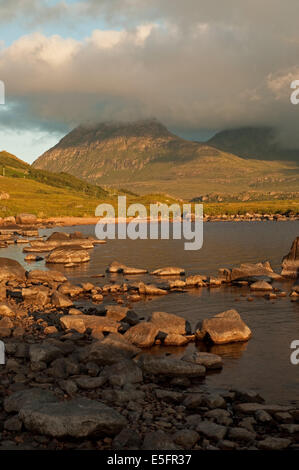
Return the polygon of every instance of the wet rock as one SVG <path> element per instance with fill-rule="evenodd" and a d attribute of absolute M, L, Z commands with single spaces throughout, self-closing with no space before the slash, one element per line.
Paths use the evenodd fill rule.
<path fill-rule="evenodd" d="M 211 341 L 216 344 L 222 344 L 236 342 L 247 341 L 251 336 L 251 331 L 247 325 L 243 321 L 237 311 L 232 309 L 219 314 L 209 319 L 205 319 L 196 331 L 196 339 L 201 340 L 206 340 Z"/>
<path fill-rule="evenodd" d="M 169 335 L 168 333 L 166 337 L 163 341 L 163 344 L 166 346 L 182 346 L 188 343 L 189 341 L 189 339 L 185 336 L 179 334 L 175 334 L 171 333 Z"/>
<path fill-rule="evenodd" d="M 196 429 L 200 434 L 209 439 L 218 440 L 224 439 L 225 435 L 226 435 L 227 429 L 225 426 L 219 425 L 210 421 L 204 420 L 199 423 L 198 424 Z"/>
<path fill-rule="evenodd" d="M 52 251 L 49 254 L 46 258 L 46 263 L 58 263 L 56 264 L 64 263 L 62 264 L 71 263 L 82 263 L 86 262 L 90 260 L 90 256 L 87 250 L 79 246 L 75 246 L 68 247 L 60 247 L 56 248 Z"/>
<path fill-rule="evenodd" d="M 139 363 L 144 373 L 154 375 L 160 376 L 175 377 L 201 377 L 205 376 L 205 368 L 201 365 L 189 363 L 173 357 L 159 357 L 142 355 L 139 360 Z"/>
<path fill-rule="evenodd" d="M 183 275 L 185 274 L 185 270 L 183 268 L 175 267 L 167 267 L 165 268 L 161 268 L 157 269 L 150 273 L 153 275 L 162 276 Z"/>
<path fill-rule="evenodd" d="M 27 262 L 36 262 L 41 261 L 44 259 L 40 256 L 38 256 L 33 254 L 29 254 L 25 256 L 24 260 Z"/>
<path fill-rule="evenodd" d="M 12 259 L 1 257 L 0 258 L 0 278 L 1 282 L 3 281 L 14 280 L 21 281 L 21 282 L 25 280 L 25 271 L 23 267 L 16 261 Z"/>
<path fill-rule="evenodd" d="M 98 377 L 80 376 L 75 379 L 76 384 L 81 388 L 85 390 L 91 390 L 96 389 L 103 386 L 107 380 L 106 377 Z"/>
<path fill-rule="evenodd" d="M 258 276 L 265 276 L 269 277 L 273 279 L 279 279 L 282 277 L 276 273 L 274 273 L 269 262 L 265 261 L 267 262 L 254 264 L 252 263 L 247 263 L 241 264 L 239 268 L 233 268 L 231 271 L 231 281 L 242 280 L 247 279 L 251 277 Z"/>
<path fill-rule="evenodd" d="M 142 322 L 130 328 L 124 335 L 125 339 L 136 346 L 142 348 L 150 347 L 154 344 L 156 337 L 159 333 L 159 329 L 153 324 L 149 322 Z"/>
<path fill-rule="evenodd" d="M 159 330 L 169 334 L 185 335 L 191 334 L 191 327 L 189 322 L 180 316 L 164 312 L 153 312 L 151 317 L 150 322 L 154 324 Z"/>
<path fill-rule="evenodd" d="M 299 237 L 296 237 L 296 238 L 293 242 L 290 250 L 288 254 L 283 258 L 282 263 L 282 268 L 281 275 L 287 277 L 294 278 L 298 277 L 299 265 Z"/>
<path fill-rule="evenodd" d="M 121 321 L 125 319 L 128 311 L 129 311 L 129 308 L 128 307 L 124 307 L 117 305 L 107 305 L 106 308 L 106 317 L 109 318 L 110 318 L 116 321 Z"/>
<path fill-rule="evenodd" d="M 207 280 L 206 276 L 198 275 L 193 275 L 186 277 L 185 281 L 186 287 L 203 287 L 205 284 L 206 278 Z"/>
<path fill-rule="evenodd" d="M 90 436 L 113 436 L 119 433 L 127 424 L 126 419 L 113 409 L 99 402 L 85 398 L 77 398 L 69 401 L 43 404 L 39 403 L 31 404 L 21 408 L 19 415 L 27 430 L 40 434 L 44 434 L 57 438 L 73 437 L 74 438 L 84 438 Z"/>
<path fill-rule="evenodd" d="M 198 364 L 205 366 L 207 370 L 212 369 L 221 369 L 223 366 L 223 361 L 221 357 L 221 356 L 212 353 L 202 352 L 196 352 L 192 353 L 189 353 L 183 356 L 182 360 L 193 363 Z"/>
<path fill-rule="evenodd" d="M 255 282 L 250 285 L 250 289 L 253 291 L 272 291 L 273 289 L 273 287 L 268 282 L 264 281 L 259 281 Z"/>
<path fill-rule="evenodd" d="M 152 284 L 145 284 L 142 282 L 140 282 L 139 285 L 139 293 L 143 295 L 163 295 L 167 294 L 167 291 L 164 289 L 162 289 Z"/>
<path fill-rule="evenodd" d="M 177 280 L 169 281 L 169 288 L 172 289 L 182 289 L 186 287 L 186 282 L 182 280 L 178 279 Z"/>
<path fill-rule="evenodd" d="M 142 447 L 142 450 L 175 450 L 180 449 L 178 448 L 170 437 L 162 431 L 154 431 L 146 434 L 144 440 Z"/>
<path fill-rule="evenodd" d="M 253 403 L 264 403 L 264 399 L 261 397 L 259 393 L 253 390 L 241 389 L 232 389 L 232 391 L 235 395 L 235 399 L 238 401 L 248 403 L 252 402 Z"/>

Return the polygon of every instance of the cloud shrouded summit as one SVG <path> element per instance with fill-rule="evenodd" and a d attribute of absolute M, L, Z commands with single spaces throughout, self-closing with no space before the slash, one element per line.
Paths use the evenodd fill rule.
<path fill-rule="evenodd" d="M 7 106 L 0 110 L 0 125 L 12 129 L 40 129 L 44 131 L 62 133 L 81 122 L 90 121 L 143 119 L 154 116 L 171 128 L 188 133 L 206 129 L 214 130 L 242 126 L 278 126 L 287 145 L 298 145 L 299 108 L 290 104 L 290 81 L 299 78 L 298 52 L 299 46 L 299 31 L 297 24 L 299 5 L 297 1 L 291 0 L 284 6 L 277 0 L 242 2 L 231 0 L 224 2 L 212 0 L 159 0 L 112 0 L 72 2 L 18 1 L 0 2 L 0 21 L 14 25 L 15 37 L 10 43 L 3 42 L 0 54 L 0 77 L 6 84 Z M 79 22 L 89 32 L 80 36 L 74 33 Z"/>

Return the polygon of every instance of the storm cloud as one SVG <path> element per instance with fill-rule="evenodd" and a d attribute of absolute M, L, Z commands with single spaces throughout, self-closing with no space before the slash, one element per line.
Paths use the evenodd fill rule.
<path fill-rule="evenodd" d="M 297 22 L 299 7 L 298 1 L 254 0 L 250 2 L 209 0 L 93 0 L 78 2 L 51 2 L 28 0 L 8 2 L 0 1 L 0 21 L 27 23 L 30 32 L 19 37 L 9 45 L 3 44 L 0 53 L 0 79 L 5 82 L 7 106 L 0 113 L 0 124 L 9 128 L 36 127 L 50 131 L 63 131 L 85 121 L 94 121 L 156 117 L 171 128 L 191 134 L 201 130 L 212 130 L 243 126 L 275 126 L 279 128 L 281 137 L 288 146 L 299 145 L 299 107 L 290 103 L 290 82 L 299 78 L 298 50 L 299 46 L 299 30 Z M 79 21 L 88 24 L 93 19 L 106 26 L 93 28 L 86 37 L 78 39 L 70 33 Z M 57 24 L 57 34 L 46 35 L 41 29 L 43 24 Z M 63 23 L 68 23 L 70 28 L 68 37 L 59 33 Z"/>

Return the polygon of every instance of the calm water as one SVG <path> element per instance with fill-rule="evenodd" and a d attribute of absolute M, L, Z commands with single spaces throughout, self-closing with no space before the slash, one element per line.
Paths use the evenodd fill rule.
<path fill-rule="evenodd" d="M 200 320 L 231 308 L 236 308 L 252 331 L 252 339 L 247 343 L 211 347 L 210 351 L 224 356 L 224 367 L 220 373 L 214 373 L 206 377 L 205 384 L 214 388 L 243 387 L 257 389 L 266 399 L 281 403 L 299 402 L 299 366 L 290 365 L 290 343 L 295 339 L 299 339 L 299 303 L 291 302 L 289 297 L 269 301 L 257 296 L 253 302 L 247 302 L 248 288 L 221 287 L 209 290 L 205 289 L 193 290 L 187 293 L 175 293 L 157 298 L 153 300 L 134 303 L 133 307 L 136 312 L 146 317 L 154 311 L 164 311 L 181 315 L 190 321 L 193 326 Z M 65 272 L 73 283 L 88 279 L 94 274 L 103 273 L 110 262 L 117 260 L 130 266 L 144 267 L 150 270 L 160 267 L 173 265 L 185 268 L 187 274 L 217 274 L 218 268 L 236 266 L 243 262 L 255 262 L 269 260 L 274 268 L 280 272 L 281 257 L 287 253 L 294 238 L 299 235 L 299 221 L 275 222 L 217 222 L 204 224 L 204 245 L 200 251 L 184 251 L 183 241 L 177 240 L 119 240 L 108 241 L 106 245 L 97 245 L 91 253 L 91 261 L 83 266 Z M 23 247 L 11 246 L 0 251 L 0 255 L 16 259 L 21 262 L 29 269 L 44 266 L 43 262 L 29 265 L 24 262 Z M 55 230 L 71 232 L 75 230 L 94 236 L 94 226 L 79 226 L 68 228 L 60 228 Z M 151 352 L 159 354 L 166 351 L 181 355 L 186 351 L 181 348 L 163 348 L 157 347 Z M 131 276 L 127 279 L 152 281 L 151 276 Z M 292 281 L 276 285 L 289 292 Z M 91 282 L 101 285 L 108 280 L 92 278 Z M 54 230 L 42 230 L 40 234 L 49 234 Z M 113 279 L 123 280 L 122 276 L 114 275 Z M 196 347 L 191 343 L 190 349 Z"/>

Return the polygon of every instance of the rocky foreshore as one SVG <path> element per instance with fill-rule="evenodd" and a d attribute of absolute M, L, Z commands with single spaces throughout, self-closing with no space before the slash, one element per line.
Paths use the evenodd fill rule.
<path fill-rule="evenodd" d="M 97 286 L 94 279 L 79 285 L 73 285 L 61 271 L 35 269 L 27 272 L 17 261 L 1 257 L 0 262 L 0 339 L 6 343 L 6 364 L 0 366 L 0 449 L 146 449 L 150 450 L 211 449 L 298 449 L 299 429 L 299 407 L 266 403 L 256 392 L 249 390 L 229 390 L 222 392 L 207 389 L 204 384 L 205 376 L 212 371 L 221 373 L 223 362 L 220 356 L 206 352 L 186 352 L 179 357 L 169 354 L 166 349 L 160 356 L 152 355 L 150 349 L 153 345 L 182 346 L 192 341 L 220 344 L 248 341 L 253 334 L 234 308 L 203 320 L 193 328 L 184 318 L 170 313 L 153 311 L 149 318 L 142 318 L 132 309 L 132 303 L 141 299 L 196 289 L 247 285 L 252 295 L 264 295 L 273 298 L 290 295 L 290 300 L 297 300 L 299 296 L 296 282 L 290 293 L 271 286 L 273 281 L 283 281 L 286 276 L 274 272 L 269 263 L 245 264 L 232 269 L 220 268 L 218 276 L 187 275 L 181 267 L 164 267 L 147 274 L 147 268 L 129 267 L 114 260 L 107 268 L 107 274 L 99 273 L 97 277 L 104 278 L 104 286 Z M 48 264 L 61 264 L 67 267 L 88 261 L 91 249 L 96 241 L 77 232 L 66 234 L 60 232 L 53 234 L 45 240 L 31 233 L 34 239 L 24 247 L 24 253 L 42 253 Z M 298 237 L 282 263 L 288 277 L 297 278 Z M 19 242 L 25 235 L 12 230 L 3 234 L 3 241 Z M 129 281 L 130 274 L 152 276 L 152 283 Z M 110 278 L 111 273 L 120 277 L 118 283 Z"/>

